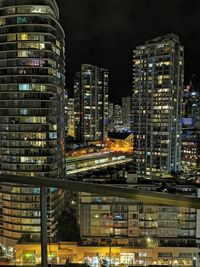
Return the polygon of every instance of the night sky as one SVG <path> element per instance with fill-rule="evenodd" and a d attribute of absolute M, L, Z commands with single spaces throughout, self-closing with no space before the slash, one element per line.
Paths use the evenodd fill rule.
<path fill-rule="evenodd" d="M 79 71 L 82 63 L 93 64 L 110 69 L 110 87 L 109 98 L 116 103 L 121 103 L 121 96 L 127 96 L 131 95 L 132 65 L 132 50 L 138 45 L 149 39 L 172 32 L 179 35 L 182 43 L 185 47 L 185 83 L 188 83 L 193 73 L 197 76 L 194 81 L 194 87 L 200 87 L 200 0 L 57 0 L 60 10 L 60 20 L 66 34 L 66 52 L 67 74 L 67 88 L 72 92 L 74 72 Z"/>

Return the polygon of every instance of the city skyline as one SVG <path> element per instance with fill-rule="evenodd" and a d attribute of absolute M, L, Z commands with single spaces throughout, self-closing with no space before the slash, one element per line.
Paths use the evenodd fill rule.
<path fill-rule="evenodd" d="M 132 51 L 136 46 L 141 44 L 146 40 L 151 39 L 157 36 L 174 33 L 180 36 L 180 39 L 185 48 L 185 83 L 188 84 L 193 73 L 197 74 L 194 83 L 195 88 L 199 86 L 198 63 L 199 52 L 198 45 L 200 38 L 196 32 L 196 28 L 200 22 L 198 16 L 198 12 L 200 9 L 200 3 L 194 1 L 188 4 L 188 1 L 176 1 L 171 8 L 170 1 L 162 1 L 160 4 L 159 1 L 150 2 L 147 0 L 133 2 L 129 0 L 123 1 L 106 1 L 100 2 L 88 0 L 83 2 L 78 0 L 73 1 L 59 0 L 58 4 L 60 8 L 61 16 L 61 23 L 67 35 L 66 45 L 67 49 L 67 87 L 72 90 L 73 84 L 73 75 L 80 67 L 82 63 L 98 65 L 109 70 L 111 74 L 110 81 L 110 102 L 119 103 L 122 96 L 131 96 L 131 85 L 132 75 L 131 71 L 132 59 Z"/>
<path fill-rule="evenodd" d="M 92 0 L 73 0 L 73 4 L 67 0 L 1 0 L 0 6 L 0 174 L 0 263 L 37 266 L 41 263 L 42 267 L 64 264 L 69 267 L 73 263 L 82 263 L 91 267 L 164 266 L 200 266 L 200 92 L 198 92 L 198 55 L 197 51 L 198 35 L 190 27 L 200 7 L 196 0 L 191 3 L 187 0 L 178 0 L 172 5 L 166 0 L 161 1 L 139 0 L 103 0 L 99 2 Z"/>

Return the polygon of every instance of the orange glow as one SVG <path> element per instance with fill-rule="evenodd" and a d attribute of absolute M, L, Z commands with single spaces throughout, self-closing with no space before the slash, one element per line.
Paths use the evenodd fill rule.
<path fill-rule="evenodd" d="M 133 144 L 133 135 L 131 134 L 125 139 L 117 139 L 107 138 L 106 143 L 106 149 L 110 151 L 118 152 L 122 152 L 129 153 L 133 152 L 134 149 Z"/>

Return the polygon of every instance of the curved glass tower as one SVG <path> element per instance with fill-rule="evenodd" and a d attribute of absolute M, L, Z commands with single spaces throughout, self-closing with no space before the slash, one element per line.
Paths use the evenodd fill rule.
<path fill-rule="evenodd" d="M 0 0 L 0 7 L 0 172 L 4 174 L 22 175 L 34 177 L 57 178 L 63 178 L 64 173 L 63 168 L 64 137 L 63 112 L 65 77 L 64 51 L 65 47 L 63 30 L 59 23 L 59 12 L 55 0 Z M 1 236 L 14 240 L 25 239 L 38 239 L 40 235 L 40 216 L 39 189 L 33 187 L 6 184 L 2 185 L 2 199 Z M 57 218 L 63 204 L 63 192 L 55 189 L 48 189 L 48 231 L 51 236 L 55 235 Z"/>

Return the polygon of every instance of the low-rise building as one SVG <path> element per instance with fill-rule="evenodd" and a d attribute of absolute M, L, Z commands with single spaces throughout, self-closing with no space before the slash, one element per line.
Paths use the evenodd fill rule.
<path fill-rule="evenodd" d="M 113 245 L 131 247 L 141 247 L 141 248 L 162 246 L 166 247 L 177 246 L 181 247 L 182 246 L 194 247 L 199 245 L 200 231 L 199 223 L 200 221 L 200 215 L 197 209 L 180 207 L 150 204 L 145 204 L 137 201 L 124 199 L 119 197 L 108 197 L 86 193 L 79 193 L 79 220 L 81 240 L 85 244 L 105 245 L 109 241 Z M 199 190 L 196 186 L 183 185 L 171 186 L 170 184 L 169 188 L 181 195 L 199 196 Z M 161 189 L 157 185 L 151 184 L 130 184 L 124 186 L 141 190 L 146 190 L 155 191 Z"/>
<path fill-rule="evenodd" d="M 48 257 L 49 263 L 56 263 L 60 264 L 65 263 L 67 259 L 73 263 L 82 263 L 84 262 L 90 264 L 90 266 L 99 266 L 103 263 L 107 263 L 108 266 L 111 262 L 112 266 L 126 265 L 126 266 L 130 265 L 145 266 L 152 265 L 183 266 L 198 266 L 198 258 L 199 248 L 185 247 L 159 247 L 140 249 L 142 248 L 126 248 L 118 246 L 80 246 L 75 243 L 71 242 L 61 242 L 57 243 L 54 243 L 48 246 Z M 41 259 L 40 245 L 39 243 L 35 244 L 34 243 L 30 244 L 16 244 L 16 263 L 19 267 L 22 264 L 40 263 Z"/>

